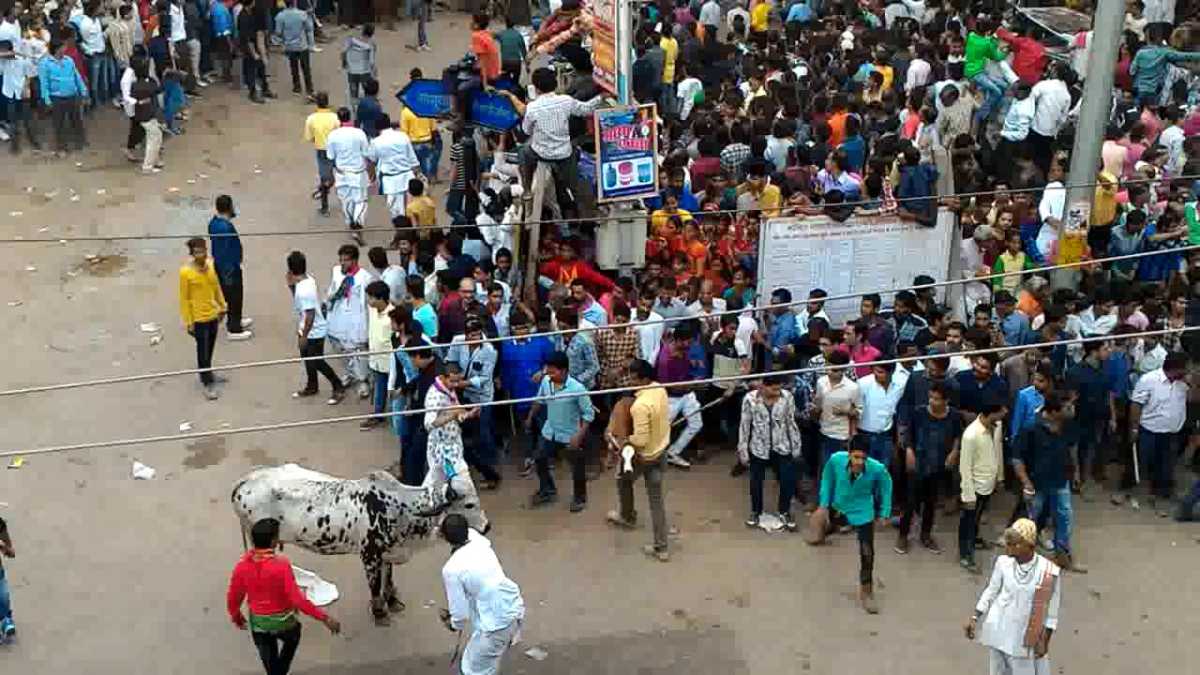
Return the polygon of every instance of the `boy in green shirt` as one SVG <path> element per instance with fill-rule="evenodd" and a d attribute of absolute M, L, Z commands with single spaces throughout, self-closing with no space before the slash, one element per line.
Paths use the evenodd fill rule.
<path fill-rule="evenodd" d="M 969 33 L 966 40 L 964 54 L 964 75 L 976 85 L 985 95 L 985 101 L 976 113 L 976 125 L 983 125 L 994 110 L 998 109 L 1003 99 L 1007 84 L 987 74 L 988 61 L 1003 61 L 1005 56 L 995 35 L 996 26 L 995 21 L 989 18 L 979 19 L 976 25 L 976 30 Z"/>
<path fill-rule="evenodd" d="M 814 513 L 813 520 L 820 530 L 810 542 L 814 545 L 822 544 L 826 535 L 832 531 L 833 520 L 846 523 L 856 531 L 859 545 L 860 565 L 860 600 L 865 611 L 875 615 L 879 610 L 873 595 L 874 531 L 877 523 L 881 528 L 891 514 L 892 482 L 887 467 L 877 460 L 868 457 L 868 444 L 865 436 L 856 436 L 852 439 L 849 451 L 836 452 L 827 461 L 822 472 L 818 510 Z"/>

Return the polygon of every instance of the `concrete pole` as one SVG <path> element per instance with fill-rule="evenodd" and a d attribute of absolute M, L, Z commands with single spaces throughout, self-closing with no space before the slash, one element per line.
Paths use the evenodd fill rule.
<path fill-rule="evenodd" d="M 1117 60 L 1122 31 L 1125 8 L 1124 0 L 1099 0 L 1095 11 L 1092 40 L 1083 96 L 1076 128 L 1067 183 L 1071 186 L 1094 183 L 1100 162 L 1102 145 L 1111 107 L 1115 65 Z M 1059 228 L 1059 238 L 1061 242 L 1065 229 L 1086 227 L 1095 191 L 1094 186 L 1068 188 L 1064 219 Z"/>

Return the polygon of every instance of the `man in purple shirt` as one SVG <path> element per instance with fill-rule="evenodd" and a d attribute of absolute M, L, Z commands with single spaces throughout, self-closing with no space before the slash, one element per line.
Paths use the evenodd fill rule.
<path fill-rule="evenodd" d="M 895 355 L 895 330 L 891 322 L 878 315 L 882 302 L 879 294 L 872 293 L 863 296 L 860 305 L 861 319 L 867 326 L 867 339 L 870 344 L 883 353 L 886 358 Z"/>
<path fill-rule="evenodd" d="M 695 330 L 691 321 L 676 326 L 670 335 L 665 337 L 656 362 L 657 381 L 668 387 L 669 421 L 673 422 L 682 413 L 686 419 L 686 427 L 676 440 L 667 449 L 667 463 L 687 470 L 692 465 L 680 455 L 690 442 L 703 428 L 701 407 L 694 391 L 688 386 L 669 386 L 675 383 L 691 382 L 689 352 Z"/>

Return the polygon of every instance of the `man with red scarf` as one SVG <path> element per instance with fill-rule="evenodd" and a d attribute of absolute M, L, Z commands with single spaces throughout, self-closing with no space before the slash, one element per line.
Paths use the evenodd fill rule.
<path fill-rule="evenodd" d="M 299 588 L 295 580 L 290 560 L 276 553 L 279 535 L 279 521 L 272 519 L 263 519 L 252 525 L 251 536 L 254 548 L 246 553 L 234 568 L 227 593 L 227 610 L 232 621 L 241 631 L 249 628 L 267 675 L 287 675 L 301 638 L 301 626 L 297 614 L 297 610 L 321 622 L 334 634 L 340 633 L 340 623 L 310 602 Z M 248 620 L 240 608 L 245 600 L 249 611 Z"/>
<path fill-rule="evenodd" d="M 586 283 L 593 295 L 598 295 L 614 288 L 615 284 L 611 279 L 597 271 L 587 262 L 576 258 L 577 253 L 572 242 L 564 241 L 558 245 L 558 255 L 540 266 L 540 275 L 546 277 L 554 284 L 559 284 L 569 287 L 576 278 Z"/>

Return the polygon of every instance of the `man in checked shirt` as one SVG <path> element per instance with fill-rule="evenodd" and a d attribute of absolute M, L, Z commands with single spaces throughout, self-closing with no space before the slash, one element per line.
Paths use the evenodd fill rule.
<path fill-rule="evenodd" d="M 571 141 L 570 122 L 571 117 L 589 117 L 604 101 L 600 95 L 586 102 L 580 101 L 569 95 L 556 93 L 557 75 L 551 68 L 539 68 L 532 73 L 532 82 L 539 95 L 525 106 L 509 92 L 501 92 L 511 101 L 518 112 L 523 115 L 522 128 L 530 139 L 520 152 L 520 161 L 523 185 L 532 185 L 532 179 L 539 162 L 549 164 L 560 192 L 569 194 L 569 199 L 563 202 L 564 210 L 573 210 L 576 201 L 573 197 L 578 179 L 578 155 Z"/>

